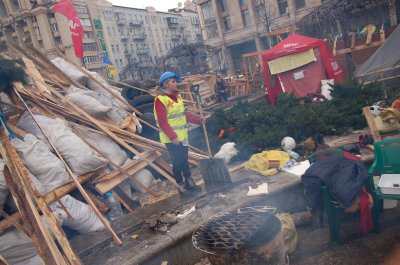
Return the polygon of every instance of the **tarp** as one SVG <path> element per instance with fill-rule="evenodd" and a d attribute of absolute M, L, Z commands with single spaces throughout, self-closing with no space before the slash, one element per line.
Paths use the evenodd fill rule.
<path fill-rule="evenodd" d="M 334 79 L 335 84 L 344 81 L 344 72 L 339 66 L 334 57 L 331 50 L 330 50 L 326 41 L 320 39 L 312 38 L 296 34 L 293 34 L 269 50 L 265 51 L 262 55 L 264 69 L 264 73 L 268 95 L 268 100 L 270 104 L 274 104 L 275 98 L 278 94 L 282 92 L 282 87 L 280 83 L 278 75 L 270 76 L 270 72 L 268 62 L 275 59 L 289 55 L 305 52 L 311 49 L 318 50 L 326 73 L 329 79 Z M 303 66 L 296 69 L 301 70 Z M 313 64 L 314 62 L 309 63 Z"/>
<path fill-rule="evenodd" d="M 398 26 L 382 46 L 363 64 L 358 67 L 355 72 L 354 75 L 359 78 L 363 81 L 367 81 L 376 80 L 382 77 L 386 77 L 395 75 L 396 71 L 392 70 L 385 71 L 381 71 L 388 68 L 390 69 L 396 66 L 400 66 L 400 26 Z M 397 74 L 400 72 L 400 68 L 397 68 Z"/>

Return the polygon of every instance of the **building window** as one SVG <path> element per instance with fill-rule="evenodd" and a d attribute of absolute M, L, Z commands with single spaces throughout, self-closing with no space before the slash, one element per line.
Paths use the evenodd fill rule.
<path fill-rule="evenodd" d="M 90 19 L 80 19 L 81 23 L 84 27 L 91 27 L 91 23 Z"/>
<path fill-rule="evenodd" d="M 52 24 L 50 24 L 50 25 L 52 32 L 58 32 L 58 27 L 56 23 Z"/>
<path fill-rule="evenodd" d="M 288 13 L 288 5 L 287 0 L 277 0 L 278 2 L 278 6 L 280 15 L 283 15 Z"/>
<path fill-rule="evenodd" d="M 242 11 L 242 16 L 243 26 L 246 27 L 250 26 L 251 23 L 250 18 L 250 14 L 248 9 Z"/>
<path fill-rule="evenodd" d="M 85 51 L 98 51 L 97 44 L 95 43 L 85 43 L 83 44 L 84 50 Z"/>
<path fill-rule="evenodd" d="M 232 28 L 230 16 L 226 16 L 222 18 L 225 31 L 226 32 L 230 31 Z"/>
<path fill-rule="evenodd" d="M 255 6 L 255 19 L 257 23 L 263 23 L 265 21 L 266 17 L 266 11 L 264 6 L 262 5 L 259 5 Z"/>
<path fill-rule="evenodd" d="M 239 0 L 240 7 L 241 6 L 247 4 L 247 0 Z"/>
<path fill-rule="evenodd" d="M 217 1 L 220 11 L 223 12 L 227 11 L 227 7 L 226 0 L 219 0 Z"/>
<path fill-rule="evenodd" d="M 295 0 L 295 4 L 296 10 L 298 10 L 305 7 L 306 5 L 305 0 Z"/>
<path fill-rule="evenodd" d="M 120 45 L 116 44 L 116 51 L 119 52 L 120 50 L 119 51 L 119 46 Z"/>
<path fill-rule="evenodd" d="M 205 20 L 212 18 L 215 18 L 215 14 L 213 9 L 211 1 L 208 2 L 203 4 L 202 3 L 201 7 L 204 19 Z"/>
<path fill-rule="evenodd" d="M 78 14 L 88 14 L 87 9 L 87 7 L 86 6 L 78 5 L 74 5 L 75 9 Z"/>
<path fill-rule="evenodd" d="M 115 52 L 115 49 L 113 44 L 111 44 L 112 53 L 113 52 Z"/>
<path fill-rule="evenodd" d="M 110 11 L 104 11 L 103 14 L 104 20 L 108 21 L 112 21 L 113 19 L 113 13 Z"/>
<path fill-rule="evenodd" d="M 214 10 L 213 10 L 211 1 L 208 2 L 203 4 L 202 3 L 201 7 L 205 24 L 205 27 L 208 38 L 213 38 L 218 36 L 217 26 L 216 21 Z"/>

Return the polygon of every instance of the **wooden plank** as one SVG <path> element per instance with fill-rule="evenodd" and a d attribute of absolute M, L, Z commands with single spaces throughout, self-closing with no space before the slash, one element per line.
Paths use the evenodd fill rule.
<path fill-rule="evenodd" d="M 35 80 L 35 83 L 39 90 L 42 95 L 49 99 L 53 98 L 52 97 L 50 92 L 45 84 L 45 82 L 36 67 L 31 60 L 27 59 L 26 57 L 22 57 L 22 59 L 26 67 L 26 71 L 29 76 Z"/>
<path fill-rule="evenodd" d="M 157 202 L 164 200 L 177 194 L 178 194 L 178 192 L 177 190 L 173 190 L 173 191 L 168 192 L 161 195 L 157 197 L 148 199 L 141 203 L 140 207 L 146 207 L 144 206 L 150 205 Z"/>
<path fill-rule="evenodd" d="M 11 220 L 11 222 L 8 222 L 5 220 L 0 221 L 0 235 L 7 231 L 9 229 L 15 225 L 12 224 L 17 223 L 19 223 L 21 220 L 21 215 L 18 211 L 10 216 Z"/>
<path fill-rule="evenodd" d="M 381 140 L 381 135 L 380 137 L 379 131 L 376 125 L 373 117 L 369 107 L 364 107 L 363 109 L 363 113 L 367 121 L 369 127 L 371 131 L 371 134 L 375 142 Z"/>
<path fill-rule="evenodd" d="M 55 201 L 57 197 L 61 198 L 76 188 L 76 184 L 72 181 L 70 182 L 65 184 L 59 187 L 48 193 L 44 196 L 46 203 L 51 203 Z M 92 172 L 79 176 L 78 175 L 78 180 L 81 184 L 85 182 L 96 175 L 97 174 L 99 174 L 100 170 L 94 172 Z"/>
<path fill-rule="evenodd" d="M 138 172 L 142 169 L 146 167 L 147 165 L 146 161 L 138 160 L 134 160 L 135 164 L 128 169 L 124 169 L 128 172 L 129 175 L 123 174 L 119 174 L 119 172 L 115 172 L 118 174 L 116 174 L 110 179 L 105 180 L 100 182 L 95 185 L 96 190 L 102 195 L 107 192 L 114 188 L 114 187 L 118 185 L 125 180 L 130 176 Z M 154 161 L 153 159 L 156 159 L 156 157 L 154 158 L 145 158 L 148 160 L 152 159 L 151 160 Z"/>
<path fill-rule="evenodd" d="M 377 42 L 372 42 L 369 44 L 359 45 L 352 48 L 348 48 L 339 50 L 336 51 L 336 55 L 344 54 L 347 53 L 356 51 L 361 50 L 368 48 L 379 46 L 380 46 L 385 42 L 379 41 L 375 41 Z"/>

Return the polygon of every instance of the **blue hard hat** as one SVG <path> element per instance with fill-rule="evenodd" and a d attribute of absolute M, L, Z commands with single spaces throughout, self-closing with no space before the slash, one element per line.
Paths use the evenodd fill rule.
<path fill-rule="evenodd" d="M 180 77 L 178 74 L 171 72 L 167 72 L 163 73 L 160 77 L 160 81 L 159 79 L 160 85 L 160 87 L 162 87 L 164 82 L 165 81 L 170 78 L 175 78 L 178 83 L 181 82 Z"/>

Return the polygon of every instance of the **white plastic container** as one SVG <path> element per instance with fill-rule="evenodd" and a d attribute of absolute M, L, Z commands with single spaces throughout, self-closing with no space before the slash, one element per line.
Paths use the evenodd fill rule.
<path fill-rule="evenodd" d="M 399 195 L 400 193 L 400 174 L 383 174 L 380 179 L 378 185 L 380 187 L 382 194 L 388 194 Z"/>

